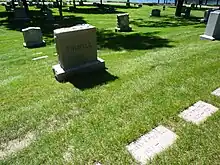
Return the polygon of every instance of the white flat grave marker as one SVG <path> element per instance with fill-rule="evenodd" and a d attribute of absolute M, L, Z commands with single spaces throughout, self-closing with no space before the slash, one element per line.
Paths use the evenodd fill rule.
<path fill-rule="evenodd" d="M 180 117 L 189 122 L 191 122 L 195 124 L 199 124 L 203 121 L 204 121 L 210 116 L 218 110 L 218 108 L 210 104 L 206 103 L 202 101 L 199 101 L 181 113 L 179 114 L 179 118 Z"/>
<path fill-rule="evenodd" d="M 135 159 L 138 162 L 142 164 L 145 164 L 155 156 L 159 153 L 163 151 L 173 144 L 177 137 L 177 136 L 175 133 L 161 125 L 160 125 L 148 133 L 140 137 L 137 141 L 133 142 L 127 146 L 126 147 L 131 154 Z"/>
<path fill-rule="evenodd" d="M 216 96 L 220 96 L 220 87 L 218 88 L 211 93 Z"/>
<path fill-rule="evenodd" d="M 38 57 L 31 59 L 34 61 L 42 59 L 48 58 L 48 56 L 40 56 L 42 57 Z"/>

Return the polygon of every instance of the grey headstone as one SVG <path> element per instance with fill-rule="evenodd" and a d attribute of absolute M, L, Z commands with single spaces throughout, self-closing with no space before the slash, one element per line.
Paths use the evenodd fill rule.
<path fill-rule="evenodd" d="M 57 80 L 60 81 L 64 80 L 67 77 L 72 74 L 83 71 L 84 72 L 90 72 L 91 70 L 104 69 L 105 69 L 105 65 L 103 60 L 97 58 L 97 52 L 96 33 L 96 29 L 95 27 L 88 24 L 83 24 L 85 25 L 79 25 L 67 28 L 62 28 L 54 30 L 54 34 L 56 46 L 56 48 L 58 55 L 59 64 L 53 66 L 53 71 Z"/>
<path fill-rule="evenodd" d="M 150 16 L 160 17 L 160 14 L 161 10 L 157 9 L 153 9 Z"/>
<path fill-rule="evenodd" d="M 116 30 L 121 31 L 131 31 L 131 27 L 129 25 L 129 14 L 127 13 L 123 14 L 118 14 L 117 17 L 117 26 Z"/>
<path fill-rule="evenodd" d="M 212 105 L 202 101 L 199 101 L 192 106 L 180 113 L 179 116 L 180 117 L 189 122 L 191 122 L 195 124 L 199 124 L 204 121 L 210 116 L 218 110 L 218 108 Z"/>
<path fill-rule="evenodd" d="M 217 88 L 216 90 L 211 93 L 216 96 L 220 96 L 220 88 Z"/>
<path fill-rule="evenodd" d="M 46 12 L 46 20 L 49 21 L 54 21 L 55 20 L 53 16 L 52 11 L 48 10 Z"/>
<path fill-rule="evenodd" d="M 22 29 L 24 40 L 24 46 L 27 47 L 35 47 L 44 46 L 45 44 L 44 40 L 43 42 L 42 33 L 40 27 L 28 27 L 30 28 Z"/>
<path fill-rule="evenodd" d="M 216 11 L 210 13 L 210 14 L 206 28 L 204 35 L 202 35 L 201 34 L 200 39 L 204 39 L 213 40 L 218 39 L 216 40 L 220 39 L 220 10 L 216 10 Z"/>
<path fill-rule="evenodd" d="M 14 13 L 14 19 L 17 20 L 28 20 L 29 18 L 27 16 L 26 12 L 24 8 L 15 8 Z"/>
<path fill-rule="evenodd" d="M 135 160 L 141 164 L 145 164 L 149 161 L 153 159 L 156 155 L 165 150 L 174 143 L 177 138 L 177 135 L 173 132 L 165 127 L 161 125 L 160 125 L 148 133 L 142 136 L 137 140 L 126 146 L 127 149 L 135 159 Z"/>

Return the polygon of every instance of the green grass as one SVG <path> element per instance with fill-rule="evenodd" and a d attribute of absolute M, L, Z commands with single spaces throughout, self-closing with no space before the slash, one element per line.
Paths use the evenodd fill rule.
<path fill-rule="evenodd" d="M 200 126 L 187 123 L 178 117 L 179 113 L 187 107 L 200 100 L 206 101 L 220 108 L 220 99 L 209 94 L 220 85 L 220 41 L 203 41 L 199 39 L 199 35 L 204 33 L 205 25 L 199 23 L 196 18 L 204 16 L 202 11 L 192 11 L 193 19 L 177 19 L 173 17 L 174 7 L 162 12 L 162 18 L 148 17 L 152 8 L 163 8 L 159 7 L 145 7 L 138 9 L 128 9 L 118 8 L 117 12 L 129 12 L 132 29 L 132 33 L 115 33 L 114 29 L 116 25 L 116 13 L 108 14 L 87 14 L 83 8 L 76 13 L 64 12 L 64 16 L 72 16 L 70 21 L 64 25 L 73 25 L 82 21 L 97 26 L 98 49 L 98 55 L 105 60 L 108 74 L 103 76 L 98 74 L 85 77 L 81 81 L 63 84 L 55 81 L 51 68 L 53 64 L 57 64 L 57 58 L 52 36 L 52 27 L 43 23 L 39 24 L 42 28 L 47 43 L 46 47 L 34 49 L 23 48 L 22 44 L 23 40 L 22 33 L 18 30 L 21 26 L 11 24 L 5 21 L 6 17 L 1 13 L 0 39 L 0 67 L 1 71 L 0 78 L 0 95 L 1 99 L 0 106 L 0 140 L 1 144 L 17 138 L 24 138 L 28 132 L 33 132 L 37 138 L 28 147 L 1 160 L 1 164 L 92 164 L 96 161 L 106 164 L 134 164 L 135 162 L 127 151 L 125 146 L 153 128 L 160 124 L 172 129 L 177 133 L 178 139 L 172 147 L 157 156 L 151 163 L 156 164 L 219 164 L 220 154 L 219 111 Z M 47 59 L 32 61 L 33 57 L 47 55 Z M 70 154 L 69 162 L 65 161 L 63 156 L 66 151 Z M 54 15 L 59 14 L 54 9 Z M 0 11 L 4 11 L 3 7 L 0 7 Z"/>

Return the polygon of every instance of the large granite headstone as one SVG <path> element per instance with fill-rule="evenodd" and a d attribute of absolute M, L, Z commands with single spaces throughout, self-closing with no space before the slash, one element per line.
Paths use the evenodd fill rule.
<path fill-rule="evenodd" d="M 200 35 L 200 39 L 214 40 L 217 39 L 217 40 L 220 39 L 220 10 L 216 10 L 216 11 L 210 13 L 210 14 L 206 28 L 204 35 Z"/>
<path fill-rule="evenodd" d="M 99 58 L 97 58 L 97 52 L 96 33 L 96 29 L 95 27 L 88 24 L 83 24 L 85 25 L 79 25 L 67 28 L 62 28 L 54 30 L 54 34 L 59 63 L 59 64 L 53 66 L 53 71 L 57 80 L 61 82 L 66 80 L 71 76 L 78 73 L 85 72 L 90 72 L 95 70 L 104 69 L 105 69 L 105 64 L 103 60 Z"/>
<path fill-rule="evenodd" d="M 29 48 L 36 47 L 44 46 L 45 44 L 45 42 L 42 37 L 42 33 L 40 27 L 29 27 L 25 29 L 22 29 L 24 40 L 23 46 L 24 44 L 24 46 Z"/>
<path fill-rule="evenodd" d="M 15 8 L 14 13 L 14 19 L 17 20 L 29 20 L 29 18 L 27 16 L 26 12 L 24 8 Z"/>
<path fill-rule="evenodd" d="M 117 31 L 124 32 L 128 32 L 132 30 L 132 29 L 129 25 L 129 14 L 127 13 L 123 14 L 118 14 L 117 17 L 117 26 L 115 30 Z"/>
<path fill-rule="evenodd" d="M 160 14 L 161 10 L 157 9 L 153 9 L 150 16 L 160 17 Z"/>

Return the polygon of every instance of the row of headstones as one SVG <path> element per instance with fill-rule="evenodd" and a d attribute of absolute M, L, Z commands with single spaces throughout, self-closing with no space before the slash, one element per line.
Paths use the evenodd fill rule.
<path fill-rule="evenodd" d="M 189 7 L 183 6 L 181 10 L 181 15 L 187 18 L 190 17 L 191 9 L 191 7 Z M 150 15 L 151 16 L 160 17 L 161 10 L 159 9 L 153 9 Z M 165 6 L 163 6 L 163 10 L 165 10 Z"/>
<path fill-rule="evenodd" d="M 70 74 L 83 71 L 84 72 L 91 71 L 99 69 L 105 69 L 105 65 L 104 60 L 97 57 L 96 31 L 96 27 L 86 24 L 82 25 L 79 25 L 67 28 L 62 28 L 54 30 L 54 34 L 59 64 L 53 66 L 53 71 L 57 80 L 60 82 L 66 81 Z M 30 48 L 37 47 L 45 45 L 40 27 L 30 27 L 22 30 L 24 39 L 24 46 Z M 131 31 L 131 27 L 129 27 L 129 16 L 126 12 L 125 14 L 121 14 L 117 15 L 117 24 L 116 31 Z"/>
<path fill-rule="evenodd" d="M 65 81 L 67 76 L 68 78 L 69 70 L 76 70 L 84 65 L 91 67 L 92 66 L 88 65 L 91 61 L 95 62 L 94 66 L 95 65 L 103 67 L 104 61 L 102 60 L 97 60 L 96 30 L 94 26 L 88 25 L 80 25 L 68 28 L 63 28 L 55 30 L 54 33 L 56 44 L 57 52 L 59 56 L 59 64 L 53 67 L 54 74 L 58 81 Z M 220 11 L 211 12 L 209 20 L 206 29 L 205 35 L 201 35 L 201 39 L 220 39 Z M 32 47 L 44 43 L 42 40 L 42 34 L 40 28 L 26 28 L 28 29 L 23 29 L 24 37 L 25 42 L 27 47 Z M 126 14 L 117 14 L 117 24 L 116 31 L 130 31 L 133 29 L 129 25 L 129 14 L 125 13 Z M 87 36 L 84 36 L 84 32 L 86 32 Z M 79 40 L 75 40 L 76 37 Z M 76 64 L 75 61 L 79 61 Z"/>
<path fill-rule="evenodd" d="M 18 8 L 17 6 L 14 10 L 8 9 L 5 5 L 6 11 L 7 11 L 11 13 L 12 13 L 14 21 L 15 20 L 29 20 L 29 17 L 28 17 L 26 12 L 24 8 L 20 7 Z M 50 10 L 46 10 L 42 11 L 42 12 L 44 16 L 45 20 L 49 21 L 53 21 L 54 19 L 53 14 L 52 16 L 52 11 Z"/>

